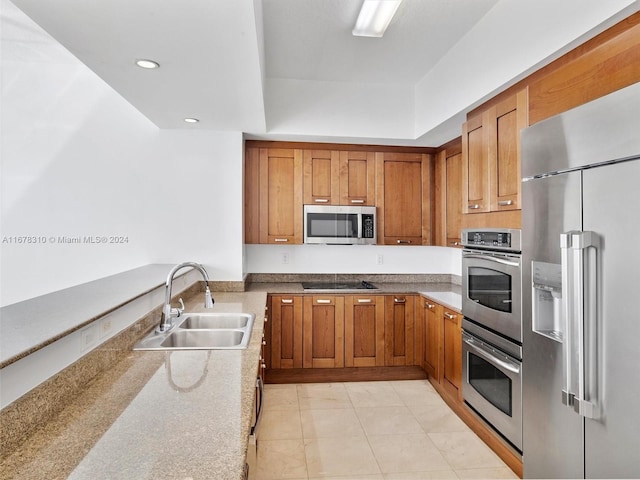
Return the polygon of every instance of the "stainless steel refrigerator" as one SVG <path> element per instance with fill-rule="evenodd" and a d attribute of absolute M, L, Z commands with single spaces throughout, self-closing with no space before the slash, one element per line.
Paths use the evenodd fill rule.
<path fill-rule="evenodd" d="M 640 237 L 640 87 L 639 83 L 529 127 L 522 132 L 522 151 L 523 355 L 523 461 L 525 478 L 640 478 L 640 249 L 635 243 Z"/>

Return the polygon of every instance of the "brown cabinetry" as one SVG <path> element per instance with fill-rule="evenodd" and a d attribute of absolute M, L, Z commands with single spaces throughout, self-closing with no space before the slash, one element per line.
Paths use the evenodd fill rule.
<path fill-rule="evenodd" d="M 305 296 L 303 303 L 303 368 L 339 368 L 344 367 L 344 296 Z"/>
<path fill-rule="evenodd" d="M 420 366 L 428 373 L 430 377 L 438 381 L 440 377 L 440 359 L 442 352 L 441 343 L 442 306 L 428 299 L 421 298 L 421 304 L 418 308 L 420 325 L 419 332 L 417 328 L 416 345 L 420 352 Z"/>
<path fill-rule="evenodd" d="M 361 151 L 342 151 L 339 153 L 340 161 L 339 175 L 340 191 L 340 204 L 345 205 L 360 205 L 375 206 L 375 160 L 373 152 Z"/>
<path fill-rule="evenodd" d="M 302 184 L 302 175 L 303 159 L 302 150 L 297 149 L 263 148 L 247 148 L 245 163 L 245 243 L 302 244 L 303 235 Z"/>
<path fill-rule="evenodd" d="M 345 297 L 345 367 L 366 367 L 385 366 L 385 345 L 384 296 L 373 296 L 356 295 Z"/>
<path fill-rule="evenodd" d="M 443 309 L 442 317 L 443 333 L 443 356 L 442 385 L 452 397 L 462 400 L 461 391 L 462 363 L 462 331 L 461 324 L 462 316 L 454 311 L 447 309 Z"/>
<path fill-rule="evenodd" d="M 414 307 L 415 299 L 413 295 L 387 295 L 385 298 L 385 311 L 384 315 L 385 323 L 385 366 L 408 366 L 414 364 Z"/>
<path fill-rule="evenodd" d="M 434 244 L 442 246 L 459 246 L 461 238 L 462 218 L 462 161 L 461 144 L 457 142 L 454 147 L 441 150 L 436 157 L 434 189 L 435 203 L 434 236 Z"/>
<path fill-rule="evenodd" d="M 464 213 L 478 213 L 520 209 L 520 130 L 527 126 L 527 93 L 525 89 L 469 119 L 463 124 L 462 145 L 462 204 Z"/>
<path fill-rule="evenodd" d="M 339 193 L 340 187 L 340 152 L 332 150 L 303 150 L 303 175 L 304 179 L 303 192 L 304 204 L 313 204 L 336 205 L 340 203 L 340 197 Z"/>
<path fill-rule="evenodd" d="M 389 153 L 375 153 L 376 163 L 376 204 L 378 208 L 378 244 L 393 245 L 431 245 L 431 163 L 429 154 Z"/>
<path fill-rule="evenodd" d="M 302 296 L 280 295 L 272 295 L 270 299 L 270 305 L 269 318 L 270 326 L 267 330 L 267 342 L 270 348 L 271 355 L 270 368 L 276 369 L 297 368 L 302 368 L 303 364 L 302 351 L 303 351 Z"/>

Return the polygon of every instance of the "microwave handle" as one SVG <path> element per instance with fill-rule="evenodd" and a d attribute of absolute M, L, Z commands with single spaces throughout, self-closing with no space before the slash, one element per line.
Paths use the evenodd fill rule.
<path fill-rule="evenodd" d="M 363 238 L 363 216 L 361 213 L 357 215 L 358 222 L 357 220 L 357 238 L 359 239 Z"/>

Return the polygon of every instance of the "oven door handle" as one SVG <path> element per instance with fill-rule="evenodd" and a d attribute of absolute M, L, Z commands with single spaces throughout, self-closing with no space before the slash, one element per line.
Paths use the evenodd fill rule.
<path fill-rule="evenodd" d="M 481 344 L 476 341 L 471 337 L 463 333 L 463 341 L 468 345 L 473 348 L 475 353 L 482 357 L 489 362 L 497 365 L 515 374 L 520 374 L 520 366 L 514 362 L 509 362 L 509 361 L 497 358 L 490 352 Z"/>
<path fill-rule="evenodd" d="M 519 267 L 520 265 L 519 263 L 496 257 L 488 255 L 472 254 L 464 254 L 463 257 L 465 259 L 475 259 L 486 260 L 506 265 L 515 267 Z"/>

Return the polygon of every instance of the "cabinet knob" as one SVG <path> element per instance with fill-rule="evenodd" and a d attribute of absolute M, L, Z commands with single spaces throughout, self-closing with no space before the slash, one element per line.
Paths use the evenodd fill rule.
<path fill-rule="evenodd" d="M 394 297 L 394 303 L 398 303 L 401 304 L 406 303 L 406 298 L 400 297 Z"/>
<path fill-rule="evenodd" d="M 425 302 L 425 306 L 429 309 L 431 310 L 435 308 L 435 305 L 433 304 L 431 304 L 427 302 L 426 304 Z"/>
<path fill-rule="evenodd" d="M 284 304 L 291 304 L 293 303 L 293 299 L 281 299 L 281 303 Z"/>
<path fill-rule="evenodd" d="M 286 238 L 276 238 L 275 237 L 274 242 L 286 242 L 284 243 L 288 242 L 288 239 Z"/>
<path fill-rule="evenodd" d="M 470 204 L 469 206 L 468 204 L 468 209 L 479 209 L 480 207 L 480 205 L 478 204 Z"/>
<path fill-rule="evenodd" d="M 263 346 L 266 346 L 267 344 L 266 340 L 263 340 L 262 343 Z"/>
<path fill-rule="evenodd" d="M 411 240 L 399 239 L 397 240 L 397 244 L 411 244 L 412 242 Z"/>
<path fill-rule="evenodd" d="M 455 315 L 453 315 L 447 312 L 444 312 L 444 316 L 449 319 L 451 320 L 455 318 Z"/>
<path fill-rule="evenodd" d="M 261 363 L 260 367 L 263 369 L 266 369 L 266 365 L 265 363 Z"/>
<path fill-rule="evenodd" d="M 508 206 L 513 204 L 513 201 L 511 200 L 504 200 L 502 201 L 498 201 L 498 206 Z"/>

